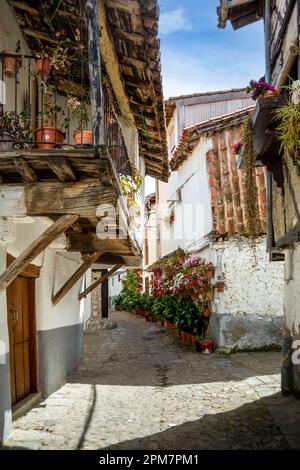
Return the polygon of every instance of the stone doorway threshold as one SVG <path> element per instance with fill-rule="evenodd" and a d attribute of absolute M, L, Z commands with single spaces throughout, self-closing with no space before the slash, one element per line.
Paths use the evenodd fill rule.
<path fill-rule="evenodd" d="M 16 420 L 25 414 L 42 401 L 42 397 L 40 392 L 35 392 L 37 393 L 32 393 L 12 407 L 12 420 L 14 421 Z"/>

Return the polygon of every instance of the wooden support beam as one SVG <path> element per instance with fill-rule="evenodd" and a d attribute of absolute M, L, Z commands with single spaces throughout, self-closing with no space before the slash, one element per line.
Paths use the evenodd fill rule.
<path fill-rule="evenodd" d="M 55 158 L 51 158 L 47 159 L 47 164 L 49 167 L 56 175 L 60 181 L 74 181 L 76 180 L 76 176 L 71 165 L 65 157 L 59 157 Z"/>
<path fill-rule="evenodd" d="M 89 59 L 90 86 L 91 100 L 91 110 L 94 141 L 96 147 L 100 145 L 103 141 L 102 124 L 101 126 L 102 118 L 102 107 L 101 84 L 101 67 L 100 44 L 100 38 L 97 14 L 97 0 L 87 0 L 86 5 L 86 13 L 88 21 L 88 37 Z"/>
<path fill-rule="evenodd" d="M 25 183 L 26 182 L 34 182 L 38 181 L 38 177 L 36 173 L 32 168 L 28 162 L 22 157 L 17 157 L 13 160 L 15 166 L 17 170 L 21 175 Z"/>
<path fill-rule="evenodd" d="M 51 217 L 55 215 L 72 214 L 76 213 L 82 217 L 91 218 L 95 217 L 98 206 L 104 204 L 109 204 L 116 207 L 118 198 L 117 191 L 112 187 L 103 187 L 98 179 L 87 179 L 82 181 L 68 182 L 40 182 L 27 184 L 25 190 L 25 195 L 27 210 L 27 215 L 38 216 L 47 216 Z M 94 252 L 99 250 L 90 250 Z"/>
<path fill-rule="evenodd" d="M 134 44 L 139 46 L 143 46 L 145 42 L 145 39 L 143 35 L 138 33 L 124 31 L 123 29 L 113 27 L 112 30 L 114 38 L 115 37 L 126 40 L 127 41 L 133 42 Z"/>
<path fill-rule="evenodd" d="M 57 40 L 46 34 L 42 32 L 28 29 L 27 28 L 22 30 L 23 33 L 28 36 L 33 37 L 36 39 L 39 39 L 56 45 L 59 44 L 59 40 Z"/>
<path fill-rule="evenodd" d="M 78 299 L 81 300 L 84 298 L 93 290 L 99 285 L 103 283 L 105 281 L 115 272 L 122 267 L 122 264 L 116 264 L 111 270 L 96 281 L 90 286 L 86 289 L 80 294 L 79 293 Z"/>
<path fill-rule="evenodd" d="M 128 239 L 108 238 L 104 239 L 100 239 L 95 232 L 85 233 L 80 234 L 80 233 L 71 232 L 67 234 L 67 251 L 72 252 L 105 252 L 116 253 L 122 255 L 131 255 L 132 251 L 130 247 Z M 109 224 L 109 220 L 107 223 Z"/>
<path fill-rule="evenodd" d="M 26 249 L 11 263 L 4 273 L 0 274 L 0 291 L 6 289 L 15 278 L 42 252 L 61 234 L 78 219 L 78 215 L 64 215 L 57 220 L 44 232 Z"/>
<path fill-rule="evenodd" d="M 13 1 L 13 6 L 18 9 L 26 12 L 33 16 L 39 16 L 39 12 L 38 10 L 34 8 L 29 6 L 27 3 L 19 1 Z"/>
<path fill-rule="evenodd" d="M 77 269 L 77 270 L 59 290 L 52 298 L 52 303 L 55 305 L 59 303 L 60 301 L 70 290 L 84 274 L 99 258 L 102 254 L 102 253 L 98 252 L 100 253 L 94 253 L 88 256 L 81 266 Z"/>

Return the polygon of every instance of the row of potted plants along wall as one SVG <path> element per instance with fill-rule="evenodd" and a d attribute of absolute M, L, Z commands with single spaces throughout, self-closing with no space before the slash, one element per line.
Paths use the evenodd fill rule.
<path fill-rule="evenodd" d="M 182 250 L 178 250 L 173 256 L 160 260 L 150 268 L 152 277 L 151 288 L 151 296 L 141 292 L 141 271 L 130 270 L 123 282 L 123 289 L 120 296 L 115 301 L 115 307 L 145 316 L 149 320 L 155 321 L 162 326 L 172 329 L 176 329 L 180 338 L 185 342 L 195 344 L 207 341 L 206 335 L 211 311 L 211 304 L 216 289 L 220 291 L 224 290 L 224 278 L 214 279 L 214 266 L 203 259 L 194 257 L 189 259 Z M 213 349 L 211 344 L 208 349 Z"/>

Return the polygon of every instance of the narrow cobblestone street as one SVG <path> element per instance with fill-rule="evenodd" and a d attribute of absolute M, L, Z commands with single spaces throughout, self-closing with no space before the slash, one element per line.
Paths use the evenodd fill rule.
<path fill-rule="evenodd" d="M 280 369 L 281 353 L 276 352 L 254 353 L 240 353 L 228 356 L 216 354 L 208 355 L 199 354 L 190 347 L 181 345 L 175 335 L 139 317 L 122 312 L 109 315 L 118 322 L 118 327 L 114 330 L 85 334 L 85 358 L 77 373 L 71 377 L 63 387 L 14 423 L 14 431 L 6 446 L 17 448 L 44 449 L 274 449 L 300 448 L 300 404 L 295 398 L 282 396 L 280 392 Z"/>

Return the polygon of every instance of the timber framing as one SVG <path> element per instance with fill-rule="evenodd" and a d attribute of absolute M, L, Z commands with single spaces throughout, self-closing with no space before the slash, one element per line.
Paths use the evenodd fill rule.
<path fill-rule="evenodd" d="M 60 235 L 78 219 L 78 215 L 64 215 L 57 220 L 26 249 L 16 258 L 0 276 L 0 291 L 6 289 L 22 271 L 26 270 L 27 266 L 55 240 Z"/>
<path fill-rule="evenodd" d="M 98 19 L 101 32 L 101 41 L 102 70 L 110 83 L 115 95 L 121 115 L 130 125 L 138 127 L 140 143 L 140 153 L 144 157 L 147 174 L 166 182 L 169 174 L 167 145 L 161 72 L 160 43 L 158 37 L 159 6 L 157 0 L 100 0 L 99 4 Z M 48 0 L 27 0 L 19 1 L 9 0 L 28 44 L 33 52 L 40 52 L 43 48 L 51 52 L 58 42 L 55 31 L 61 31 L 60 40 L 69 39 L 69 48 L 78 46 L 76 31 L 80 20 L 82 32 L 80 40 L 82 49 L 87 56 L 88 50 L 87 37 L 88 23 L 83 6 L 85 2 L 74 0 L 65 1 L 63 7 L 57 8 L 56 2 Z M 158 164 L 154 167 L 151 153 L 153 142 L 157 147 L 157 158 Z M 58 76 L 58 82 L 62 91 L 67 88 L 64 86 L 65 76 Z M 75 71 L 73 80 L 75 89 L 80 74 Z M 151 133 L 147 122 L 147 118 L 151 123 Z M 89 80 L 87 72 L 86 83 Z"/>
<path fill-rule="evenodd" d="M 123 199 L 117 175 L 106 147 L 100 146 L 97 150 L 91 149 L 72 150 L 68 149 L 39 150 L 41 149 L 19 150 L 0 153 L 0 174 L 4 176 L 0 188 L 1 203 L 0 208 L 0 217 L 46 217 L 55 221 L 60 217 L 76 215 L 76 219 L 66 228 L 67 250 L 75 252 L 88 253 L 100 252 L 106 254 L 105 263 L 110 264 L 109 256 L 113 256 L 111 263 L 114 263 L 114 257 L 124 265 L 140 265 L 141 251 L 135 237 L 135 230 L 131 226 L 127 207 Z M 95 230 L 99 223 L 110 228 L 111 238 L 98 238 Z M 109 208 L 113 211 L 111 215 L 105 215 L 105 208 Z M 127 228 L 125 234 L 121 231 L 122 226 Z M 103 211 L 98 208 L 104 207 Z"/>
<path fill-rule="evenodd" d="M 79 294 L 78 299 L 81 300 L 84 298 L 97 287 L 104 282 L 115 272 L 122 267 L 122 264 L 117 264 L 109 271 L 96 281 L 90 286 L 81 293 Z"/>

